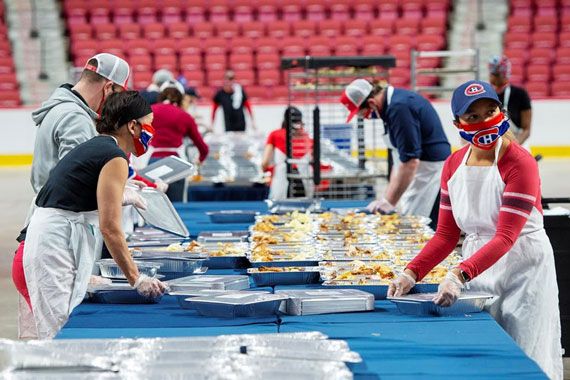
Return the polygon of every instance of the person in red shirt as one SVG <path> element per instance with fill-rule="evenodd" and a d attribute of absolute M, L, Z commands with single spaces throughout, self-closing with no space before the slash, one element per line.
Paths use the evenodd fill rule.
<path fill-rule="evenodd" d="M 520 346 L 544 371 L 552 379 L 562 379 L 563 372 L 560 340 L 561 332 L 558 302 L 558 291 L 552 246 L 544 230 L 539 173 L 536 160 L 511 137 L 505 134 L 510 125 L 494 89 L 488 82 L 470 81 L 458 87 L 452 96 L 452 110 L 459 133 L 469 144 L 451 155 L 445 162 L 441 179 L 439 219 L 435 235 L 397 278 L 389 285 L 388 296 L 399 296 L 406 293 L 434 267 L 449 255 L 458 243 L 461 231 L 467 234 L 462 246 L 463 261 L 449 272 L 439 286 L 434 302 L 442 306 L 449 306 L 457 300 L 467 282 L 470 290 L 488 293 L 494 296 L 486 305 L 486 309 Z"/>
<path fill-rule="evenodd" d="M 290 125 L 292 132 L 292 156 L 296 159 L 307 159 L 307 164 L 300 164 L 296 165 L 297 170 L 302 171 L 309 168 L 309 161 L 313 145 L 313 141 L 305 131 L 303 127 L 302 113 L 298 108 L 291 106 L 286 109 L 281 128 L 270 133 L 267 139 L 262 161 L 262 171 L 272 171 L 272 180 L 270 189 L 269 198 L 275 200 L 287 198 L 289 183 L 287 179 L 286 158 L 286 126 Z M 304 186 L 306 192 L 311 190 L 307 188 L 308 182 L 297 186 Z M 270 164 L 273 163 L 273 168 Z"/>
<path fill-rule="evenodd" d="M 176 81 L 168 81 L 162 85 L 158 103 L 152 105 L 152 109 L 154 114 L 154 120 L 153 125 L 156 131 L 155 137 L 151 143 L 152 153 L 149 162 L 150 163 L 171 155 L 184 156 L 184 137 L 189 137 L 199 151 L 199 163 L 203 162 L 208 155 L 209 149 L 199 132 L 194 119 L 186 112 L 181 108 L 184 92 L 182 85 Z M 166 193 L 170 200 L 174 202 L 183 201 L 185 185 L 185 180 L 181 180 L 170 184 Z"/>

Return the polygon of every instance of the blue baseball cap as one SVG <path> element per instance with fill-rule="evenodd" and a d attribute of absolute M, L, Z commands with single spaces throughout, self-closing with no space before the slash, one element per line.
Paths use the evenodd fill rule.
<path fill-rule="evenodd" d="M 465 114 L 470 106 L 476 101 L 480 99 L 490 99 L 496 101 L 500 107 L 502 104 L 499 99 L 494 88 L 488 82 L 472 80 L 461 85 L 454 90 L 452 97 L 451 104 L 452 112 L 455 117 Z"/>

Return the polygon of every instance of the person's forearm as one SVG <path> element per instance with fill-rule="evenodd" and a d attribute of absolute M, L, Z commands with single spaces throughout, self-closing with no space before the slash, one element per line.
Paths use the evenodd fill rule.
<path fill-rule="evenodd" d="M 387 201 L 393 205 L 396 205 L 405 191 L 413 180 L 419 164 L 419 159 L 413 159 L 406 162 L 400 164 L 391 179 L 386 190 L 385 196 L 384 196 Z"/>
<path fill-rule="evenodd" d="M 114 260 L 124 273 L 130 285 L 133 285 L 139 276 L 139 272 L 137 267 L 131 257 L 122 229 L 118 226 L 111 226 L 101 230 L 105 243 Z"/>

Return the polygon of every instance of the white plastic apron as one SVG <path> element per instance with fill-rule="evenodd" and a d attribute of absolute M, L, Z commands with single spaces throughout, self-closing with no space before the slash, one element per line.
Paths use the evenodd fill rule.
<path fill-rule="evenodd" d="M 445 161 L 428 162 L 430 161 L 420 161 L 418 168 L 412 181 L 400 199 L 398 206 L 402 214 L 407 215 L 419 215 L 429 217 L 432 210 L 440 188 L 440 180 L 443 167 Z M 397 148 L 393 146 L 389 138 L 389 134 L 386 129 L 386 133 L 382 136 L 386 145 L 391 151 L 391 156 L 394 164 L 393 171 L 398 171 L 401 164 L 399 158 Z M 393 86 L 388 86 L 387 91 L 387 105 L 390 105 L 394 90 Z"/>
<path fill-rule="evenodd" d="M 65 323 L 73 309 L 82 302 L 85 295 L 96 256 L 102 249 L 102 237 L 98 228 L 98 211 L 78 213 L 52 208 L 37 208 L 32 216 L 27 233 L 23 259 L 25 277 L 31 301 L 34 317 L 39 339 L 53 338 Z"/>
<path fill-rule="evenodd" d="M 518 344 L 528 356 L 537 362 L 551 379 L 562 379 L 563 372 L 560 339 L 561 331 L 558 304 L 558 292 L 552 248 L 543 227 L 532 231 L 522 232 L 509 252 L 484 272 L 469 283 L 470 290 L 487 292 L 496 296 L 485 306 L 493 317 Z M 467 166 L 466 162 L 471 152 L 470 147 L 460 166 L 448 182 L 449 197 L 453 206 L 453 215 L 457 224 L 467 235 L 463 243 L 462 254 L 464 259 L 469 258 L 494 237 L 495 233 L 505 185 L 500 175 L 497 164 L 497 158 L 502 142 L 502 138 L 497 145 L 493 166 Z"/>
<path fill-rule="evenodd" d="M 287 177 L 286 155 L 275 147 L 274 152 L 274 168 L 268 198 L 272 200 L 282 200 L 287 198 L 287 195 L 289 184 Z M 297 169 L 300 175 L 305 176 L 312 176 L 312 168 L 310 162 L 310 154 L 307 154 L 300 159 L 307 162 L 297 162 Z M 314 185 L 311 179 L 303 179 L 302 181 L 305 192 L 305 197 L 310 198 L 314 196 Z"/>

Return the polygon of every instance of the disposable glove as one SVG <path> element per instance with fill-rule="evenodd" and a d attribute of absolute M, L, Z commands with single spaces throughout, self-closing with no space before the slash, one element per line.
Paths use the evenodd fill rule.
<path fill-rule="evenodd" d="M 154 298 L 159 296 L 163 294 L 167 289 L 167 285 L 163 283 L 156 278 L 141 274 L 137 279 L 133 285 L 133 288 L 135 288 L 139 294 L 145 297 Z"/>
<path fill-rule="evenodd" d="M 146 210 L 147 206 L 146 201 L 136 190 L 128 186 L 124 188 L 123 199 L 122 206 L 131 205 L 143 210 Z"/>
<path fill-rule="evenodd" d="M 401 272 L 398 277 L 391 282 L 389 286 L 387 295 L 390 297 L 398 297 L 408 293 L 411 289 L 415 286 L 416 282 L 413 277 L 405 272 Z"/>
<path fill-rule="evenodd" d="M 379 200 L 372 201 L 367 207 L 366 207 L 368 211 L 373 213 L 375 212 L 379 212 L 382 214 L 391 214 L 395 212 L 395 206 L 393 205 L 389 202 L 383 197 Z"/>
<path fill-rule="evenodd" d="M 161 180 L 156 180 L 155 183 L 157 190 L 165 194 L 168 189 L 169 185 Z"/>
<path fill-rule="evenodd" d="M 449 271 L 442 282 L 438 285 L 438 292 L 433 300 L 435 304 L 446 307 L 450 306 L 455 303 L 458 297 L 459 297 L 464 286 L 463 284 L 456 274 L 451 271 Z"/>

